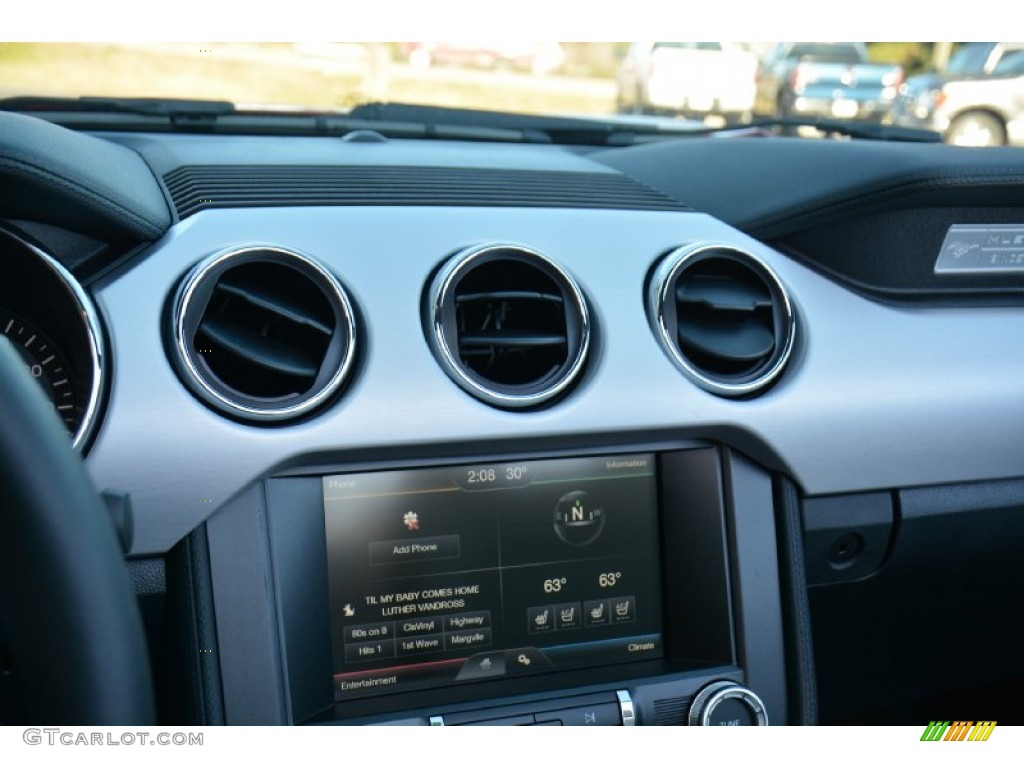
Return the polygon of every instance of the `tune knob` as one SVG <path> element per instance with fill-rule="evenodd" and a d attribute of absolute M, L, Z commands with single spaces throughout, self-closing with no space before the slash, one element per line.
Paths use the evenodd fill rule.
<path fill-rule="evenodd" d="M 719 681 L 706 686 L 694 699 L 690 708 L 688 722 L 689 726 L 759 726 L 768 725 L 767 713 L 763 703 L 758 696 L 748 689 L 730 681 Z"/>

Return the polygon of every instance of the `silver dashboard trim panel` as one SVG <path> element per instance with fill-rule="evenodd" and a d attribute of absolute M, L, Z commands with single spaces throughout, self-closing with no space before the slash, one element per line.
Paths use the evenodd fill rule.
<path fill-rule="evenodd" d="M 525 209 L 367 208 L 305 208 L 204 211 L 175 226 L 124 272 L 105 278 L 92 288 L 119 363 L 110 369 L 109 403 L 86 462 L 95 484 L 132 493 L 136 526 L 133 553 L 164 552 L 250 483 L 287 467 L 355 461 L 370 456 L 417 465 L 443 454 L 452 459 L 599 444 L 604 448 L 663 440 L 704 439 L 731 446 L 769 470 L 786 472 L 809 496 L 1020 477 L 1024 405 L 1019 389 L 1024 312 L 1020 307 L 899 307 L 866 299 L 709 215 L 695 213 Z M 344 281 L 363 318 L 360 375 L 349 382 L 345 397 L 301 421 L 271 429 L 226 419 L 196 399 L 173 370 L 161 332 L 168 327 L 163 300 L 180 281 L 183 266 L 230 243 L 277 242 L 318 257 Z M 491 407 L 452 386 L 423 337 L 424 290 L 439 264 L 462 242 L 522 241 L 558 260 L 586 293 L 595 327 L 586 371 L 571 395 L 543 409 L 513 411 Z M 725 399 L 680 383 L 680 375 L 650 330 L 644 288 L 658 258 L 682 242 L 725 242 L 760 258 L 785 282 L 802 324 L 787 374 L 757 398 Z"/>

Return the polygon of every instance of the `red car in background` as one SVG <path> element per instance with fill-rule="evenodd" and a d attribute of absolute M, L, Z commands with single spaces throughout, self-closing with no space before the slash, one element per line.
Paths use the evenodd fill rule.
<path fill-rule="evenodd" d="M 413 67 L 424 69 L 433 65 L 473 67 L 483 69 L 512 69 L 529 71 L 537 75 L 551 74 L 565 63 L 566 53 L 557 42 L 541 43 L 519 42 L 412 42 L 402 44 L 403 53 Z"/>

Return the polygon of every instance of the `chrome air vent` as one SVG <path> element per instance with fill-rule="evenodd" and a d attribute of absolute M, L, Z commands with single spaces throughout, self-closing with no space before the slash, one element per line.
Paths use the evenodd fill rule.
<path fill-rule="evenodd" d="M 589 342 L 589 317 L 584 297 L 573 279 L 556 264 L 533 250 L 513 245 L 489 245 L 470 248 L 458 253 L 443 266 L 431 284 L 427 305 L 428 336 L 436 356 L 448 375 L 467 392 L 492 405 L 511 408 L 533 407 L 563 393 L 583 369 Z"/>
<path fill-rule="evenodd" d="M 173 312 L 174 361 L 187 386 L 204 402 L 227 415 L 245 420 L 264 422 L 289 420 L 307 414 L 325 402 L 341 387 L 351 366 L 355 347 L 354 314 L 344 289 L 326 269 L 305 255 L 270 247 L 251 247 L 213 255 L 197 265 L 186 277 L 178 291 Z"/>
<path fill-rule="evenodd" d="M 728 246 L 698 244 L 680 248 L 668 254 L 656 269 L 649 287 L 648 308 L 652 327 L 672 360 L 692 380 L 707 391 L 724 396 L 748 395 L 768 386 L 782 371 L 791 353 L 795 332 L 795 323 L 791 302 L 782 284 L 768 267 L 752 255 Z"/>

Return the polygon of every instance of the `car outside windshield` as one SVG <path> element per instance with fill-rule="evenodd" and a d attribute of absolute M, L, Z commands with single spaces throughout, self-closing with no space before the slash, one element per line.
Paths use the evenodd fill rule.
<path fill-rule="evenodd" d="M 384 43 L 323 42 L 283 43 L 178 43 L 144 42 L 88 43 L 0 43 L 0 96 L 96 96 L 219 99 L 243 105 L 302 107 L 341 110 L 372 100 L 533 113 L 606 115 L 616 113 L 616 77 L 630 53 L 630 42 L 570 43 L 502 43 L 474 40 L 459 42 L 420 41 Z M 872 62 L 899 65 L 910 71 L 926 68 L 932 61 L 934 43 L 887 43 L 867 46 Z M 720 55 L 730 51 L 744 51 L 754 65 L 746 76 L 756 78 L 756 68 L 771 48 L 771 43 L 741 43 L 724 47 L 722 43 L 658 42 L 653 47 Z M 857 49 L 850 43 L 791 43 L 793 57 L 855 62 Z M 712 76 L 719 58 L 701 59 Z"/>
<path fill-rule="evenodd" d="M 906 122 L 898 107 L 911 79 L 926 72 L 978 75 L 987 64 L 1002 81 L 982 94 L 974 108 L 995 115 L 1000 124 L 989 135 L 989 142 L 1016 143 L 1024 123 L 1013 94 L 1024 87 L 1011 58 L 1001 64 L 992 60 L 993 46 L 1016 44 L 905 42 L 870 43 L 838 42 L 495 42 L 492 36 L 454 41 L 246 43 L 232 42 L 0 43 L 0 100 L 20 97 L 75 98 L 82 96 L 123 98 L 220 100 L 246 111 L 315 111 L 341 114 L 366 103 L 398 103 L 521 114 L 611 118 L 634 125 L 670 120 L 704 129 L 770 122 L 776 131 L 809 136 L 836 135 L 815 125 L 823 120 L 877 125 Z M 904 127 L 942 133 L 958 116 L 935 116 L 928 111 Z M 22 101 L 5 108 L 32 111 Z"/>

